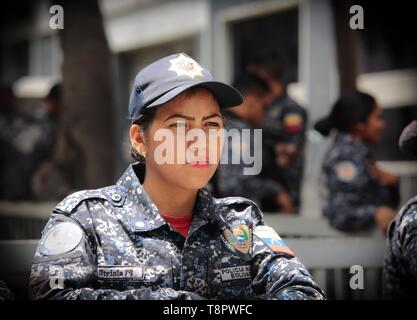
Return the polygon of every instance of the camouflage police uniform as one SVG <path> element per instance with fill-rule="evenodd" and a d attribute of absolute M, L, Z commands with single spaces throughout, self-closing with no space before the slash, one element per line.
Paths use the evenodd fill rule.
<path fill-rule="evenodd" d="M 384 297 L 391 299 L 417 299 L 417 294 L 416 290 L 417 286 L 417 196 L 409 201 L 401 210 L 394 221 L 389 225 L 387 244 L 384 262 L 384 269 L 383 273 L 384 279 Z"/>
<path fill-rule="evenodd" d="M 212 197 L 205 188 L 199 190 L 188 236 L 184 237 L 165 222 L 141 186 L 144 176 L 144 165 L 134 164 L 129 167 L 115 185 L 95 190 L 80 191 L 69 196 L 56 206 L 43 232 L 33 262 L 30 279 L 30 298 L 35 299 L 216 299 L 243 299 L 247 298 L 276 299 L 321 299 L 325 296 L 305 268 L 273 230 L 263 224 L 262 213 L 254 203 L 244 198 L 236 197 L 217 199 Z"/>
<path fill-rule="evenodd" d="M 269 176 L 279 183 L 285 188 L 293 202 L 296 212 L 298 212 L 300 204 L 300 193 L 304 164 L 304 155 L 305 131 L 307 120 L 307 114 L 304 108 L 300 106 L 285 93 L 277 99 L 267 108 L 262 127 L 264 128 L 265 136 L 265 143 L 269 150 L 271 159 L 264 160 L 274 163 L 275 154 L 274 147 L 276 144 L 281 142 L 294 144 L 296 148 L 296 153 L 294 157 L 294 161 L 288 166 L 284 168 L 271 167 L 269 171 Z"/>
<path fill-rule="evenodd" d="M 325 156 L 323 167 L 328 193 L 327 200 L 327 204 L 324 210 L 324 214 L 329 220 L 331 225 L 339 229 L 347 231 L 353 231 L 365 229 L 375 224 L 374 215 L 377 206 L 389 206 L 395 209 L 399 201 L 399 197 L 398 188 L 387 187 L 381 186 L 377 179 L 371 174 L 368 164 L 374 162 L 373 157 L 367 145 L 348 134 L 342 133 L 338 133 L 333 144 Z"/>
<path fill-rule="evenodd" d="M 243 152 L 250 152 L 250 154 L 256 156 L 254 149 L 255 141 L 254 128 L 252 125 L 230 112 L 225 111 L 224 114 L 226 118 L 225 128 L 229 133 L 229 130 L 236 129 L 240 132 L 244 129 L 250 130 L 250 135 L 247 137 L 241 134 L 241 138 L 238 142 L 234 141 L 229 141 L 223 151 L 222 157 L 227 156 L 228 162 L 220 165 L 216 173 L 216 185 L 221 196 L 242 196 L 250 199 L 260 205 L 262 200 L 266 198 L 275 198 L 279 192 L 283 190 L 282 186 L 276 181 L 270 178 L 264 176 L 265 170 L 261 171 L 258 175 L 244 175 L 244 169 L 254 164 L 244 164 L 241 154 Z M 234 153 L 239 156 L 239 163 L 233 164 L 232 160 Z M 257 142 L 263 148 L 262 140 Z"/>

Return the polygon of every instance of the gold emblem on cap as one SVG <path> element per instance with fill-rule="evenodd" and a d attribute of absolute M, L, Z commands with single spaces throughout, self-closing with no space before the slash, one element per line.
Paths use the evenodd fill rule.
<path fill-rule="evenodd" d="M 188 76 L 192 78 L 199 76 L 203 77 L 202 69 L 203 71 L 203 69 L 196 61 L 189 57 L 183 54 L 181 54 L 176 58 L 170 60 L 171 67 L 167 70 L 171 70 L 176 72 L 177 73 L 177 77 L 182 76 Z"/>

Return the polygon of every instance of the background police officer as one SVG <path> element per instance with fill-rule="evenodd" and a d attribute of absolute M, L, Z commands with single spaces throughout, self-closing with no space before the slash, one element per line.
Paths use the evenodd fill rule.
<path fill-rule="evenodd" d="M 248 70 L 254 73 L 261 78 L 268 84 L 269 92 L 267 100 L 268 107 L 263 120 L 262 126 L 264 130 L 265 142 L 266 146 L 269 150 L 269 156 L 265 157 L 265 161 L 276 164 L 269 169 L 268 175 L 281 184 L 288 193 L 292 203 L 293 211 L 298 213 L 300 206 L 300 193 L 304 164 L 304 155 L 305 133 L 308 112 L 287 95 L 285 76 L 286 78 L 286 62 L 282 55 L 275 51 L 268 51 L 255 57 L 248 66 Z M 267 205 L 271 201 L 266 201 Z"/>

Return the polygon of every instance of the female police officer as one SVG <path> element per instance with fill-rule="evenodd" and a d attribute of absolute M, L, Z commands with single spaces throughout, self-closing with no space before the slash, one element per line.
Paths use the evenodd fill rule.
<path fill-rule="evenodd" d="M 193 128 L 205 133 L 221 130 L 223 124 L 220 108 L 241 104 L 241 96 L 235 89 L 225 84 L 213 81 L 209 72 L 185 54 L 176 54 L 158 60 L 138 73 L 130 99 L 129 114 L 132 119 L 130 138 L 135 157 L 145 158 L 145 164 L 138 162 L 129 167 L 115 185 L 96 190 L 80 191 L 69 196 L 56 206 L 43 233 L 34 258 L 30 282 L 30 296 L 35 299 L 155 299 L 245 298 L 320 299 L 324 295 L 306 270 L 272 228 L 263 225 L 262 214 L 255 204 L 244 198 L 235 197 L 214 199 L 204 187 L 216 170 L 221 149 L 221 142 L 213 151 L 198 139 L 181 146 L 180 139 L 166 143 L 170 132 L 178 139 Z M 172 156 L 174 161 L 160 161 L 165 156 Z M 217 162 L 209 161 L 213 155 Z M 164 143 L 167 148 L 161 152 Z"/>
<path fill-rule="evenodd" d="M 395 217 L 395 209 L 399 202 L 398 189 L 398 178 L 378 168 L 367 145 L 379 143 L 384 125 L 381 115 L 382 111 L 373 97 L 365 93 L 353 90 L 343 94 L 334 105 L 330 115 L 316 123 L 315 129 L 325 135 L 329 134 L 332 129 L 336 129 L 337 133 L 333 144 L 325 156 L 323 168 L 329 193 L 327 206 L 324 211 L 330 222 L 334 227 L 347 231 L 361 230 L 371 226 L 376 223 L 385 234 L 388 223 Z"/>

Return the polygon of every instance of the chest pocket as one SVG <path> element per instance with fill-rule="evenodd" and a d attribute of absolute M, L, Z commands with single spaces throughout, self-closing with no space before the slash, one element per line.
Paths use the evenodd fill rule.
<path fill-rule="evenodd" d="M 251 267 L 250 262 L 242 259 L 229 248 L 228 249 L 221 239 L 209 248 L 213 251 L 209 262 L 211 269 L 211 279 L 210 292 L 211 298 L 226 299 L 246 299 L 251 298 L 253 294 L 252 285 Z"/>
<path fill-rule="evenodd" d="M 110 288 L 120 290 L 127 290 L 148 287 L 154 290 L 164 287 L 173 287 L 174 283 L 174 278 L 173 273 L 175 269 L 173 265 L 176 260 L 176 252 L 171 243 L 163 240 L 153 239 L 138 237 L 137 245 L 131 250 L 125 251 L 125 254 L 119 259 L 115 259 L 114 264 L 104 264 L 98 265 L 97 272 L 98 281 L 101 288 Z"/>

